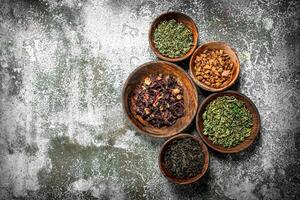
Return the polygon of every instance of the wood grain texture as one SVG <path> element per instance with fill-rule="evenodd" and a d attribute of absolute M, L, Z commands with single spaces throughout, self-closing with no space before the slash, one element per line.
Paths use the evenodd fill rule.
<path fill-rule="evenodd" d="M 195 182 L 202 178 L 204 176 L 208 169 L 209 163 L 209 154 L 208 150 L 206 146 L 202 141 L 201 139 L 195 136 L 188 134 L 179 134 L 169 139 L 162 145 L 159 156 L 159 166 L 162 173 L 168 180 L 177 184 L 182 184 L 180 185 L 186 184 L 190 184 Z M 195 176 L 190 178 L 180 179 L 173 176 L 167 171 L 164 165 L 163 158 L 168 145 L 173 141 L 177 139 L 182 139 L 184 138 L 191 138 L 199 143 L 199 147 L 200 147 L 202 152 L 204 156 L 204 161 L 202 169 L 199 173 L 199 174 Z"/>
<path fill-rule="evenodd" d="M 176 12 L 168 12 L 162 14 L 155 19 L 151 25 L 148 36 L 150 47 L 157 57 L 163 60 L 171 62 L 176 62 L 184 60 L 190 57 L 196 49 L 198 41 L 198 30 L 196 25 L 192 19 L 188 16 L 182 13 Z M 193 34 L 193 41 L 191 49 L 185 54 L 183 56 L 175 58 L 171 58 L 163 55 L 156 49 L 153 37 L 154 32 L 158 25 L 163 21 L 168 20 L 172 20 L 170 19 L 174 19 L 178 22 L 180 22 L 187 26 L 189 29 Z"/>
<path fill-rule="evenodd" d="M 254 141 L 258 135 L 260 131 L 261 124 L 260 123 L 260 116 L 256 107 L 252 101 L 249 98 L 242 94 L 234 91 L 226 91 L 224 92 L 223 92 L 212 94 L 205 99 L 202 103 L 197 113 L 196 120 L 196 125 L 197 131 L 203 141 L 211 148 L 219 152 L 224 153 L 237 153 L 242 151 L 249 147 Z M 241 143 L 236 146 L 230 148 L 226 148 L 213 143 L 211 140 L 209 140 L 207 136 L 203 135 L 203 128 L 204 130 L 203 120 L 202 116 L 205 111 L 208 104 L 217 98 L 222 96 L 233 96 L 242 101 L 245 103 L 245 107 L 251 112 L 253 119 L 253 126 L 249 137 L 248 137 Z"/>
<path fill-rule="evenodd" d="M 193 82 L 185 71 L 175 64 L 163 61 L 159 61 L 155 62 L 149 62 L 142 65 L 132 72 L 129 76 L 124 86 L 122 99 L 124 112 L 131 124 L 136 128 L 142 133 L 152 136 L 157 137 L 169 137 L 177 134 L 185 130 L 192 122 L 196 114 L 198 106 L 198 96 L 197 92 L 196 87 Z M 164 126 L 160 128 L 155 127 L 146 121 L 136 114 L 132 107 L 131 103 L 132 93 L 138 84 L 142 82 L 146 76 L 153 74 L 158 74 L 161 73 L 164 75 L 171 75 L 177 78 L 178 83 L 182 86 L 183 90 L 184 106 L 184 116 L 178 119 L 176 123 L 172 126 Z"/>
<path fill-rule="evenodd" d="M 190 60 L 189 67 L 189 73 L 196 84 L 203 89 L 207 91 L 214 92 L 218 92 L 223 91 L 231 87 L 236 81 L 239 75 L 240 71 L 240 62 L 238 57 L 236 51 L 227 44 L 228 43 L 222 42 L 208 42 L 210 43 L 203 44 L 195 50 Z M 196 57 L 200 54 L 207 49 L 221 49 L 230 56 L 230 57 L 233 62 L 233 75 L 231 79 L 228 83 L 222 87 L 218 88 L 214 88 L 206 85 L 197 79 L 195 75 L 195 69 L 194 69 Z"/>

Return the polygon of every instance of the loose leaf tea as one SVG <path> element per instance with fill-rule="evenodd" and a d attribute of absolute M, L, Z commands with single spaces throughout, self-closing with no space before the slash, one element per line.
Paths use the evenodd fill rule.
<path fill-rule="evenodd" d="M 196 66 L 194 66 L 196 78 L 201 82 L 208 86 L 215 87 L 213 88 L 218 88 L 222 87 L 226 85 L 230 82 L 233 72 L 233 63 L 229 55 L 227 54 L 222 50 L 211 49 L 207 49 L 202 53 L 197 56 L 194 62 Z"/>
<path fill-rule="evenodd" d="M 253 124 L 253 120 L 252 115 L 249 110 L 245 107 L 244 102 L 237 99 L 233 96 L 222 96 L 224 97 L 219 97 L 208 105 L 205 112 L 203 113 L 204 127 L 203 134 L 208 136 L 209 139 L 214 143 L 227 148 L 235 146 L 244 141 L 246 137 L 250 136 L 251 131 Z"/>
<path fill-rule="evenodd" d="M 157 27 L 154 32 L 154 42 L 157 49 L 160 53 L 168 57 L 173 58 L 179 57 L 185 54 L 191 49 L 193 41 L 192 33 L 184 24 L 176 22 L 176 20 L 172 19 L 173 20 L 165 21 L 161 22 Z"/>
<path fill-rule="evenodd" d="M 146 77 L 143 82 L 136 87 L 133 93 L 132 104 L 133 110 L 140 116 L 155 127 L 170 126 L 176 123 L 177 119 L 184 115 L 184 110 L 183 89 L 178 83 L 175 77 L 168 75 L 164 76 L 161 74 L 154 76 Z"/>
<path fill-rule="evenodd" d="M 198 142 L 190 138 L 185 138 L 183 139 L 178 139 L 173 141 L 168 145 L 166 150 L 164 154 L 163 160 L 166 170 L 171 174 L 177 178 L 188 178 L 193 177 L 199 174 L 199 173 L 202 169 L 204 161 L 204 156 L 202 152 L 201 148 Z"/>

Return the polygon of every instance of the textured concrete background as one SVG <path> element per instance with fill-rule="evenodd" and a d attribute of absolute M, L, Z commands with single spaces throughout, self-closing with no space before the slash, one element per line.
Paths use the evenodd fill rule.
<path fill-rule="evenodd" d="M 300 197 L 300 163 L 299 159 L 300 147 L 300 72 L 299 3 L 295 1 L 269 1 L 265 0 L 243 1 L 228 0 L 200 1 L 163 1 L 79 0 L 0 0 L 0 199 L 181 199 L 295 199 Z M 147 35 L 150 23 L 156 16 L 166 11 L 179 11 L 187 14 L 193 18 L 198 26 L 201 43 L 211 40 L 219 40 L 228 42 L 237 50 L 241 61 L 241 74 L 238 84 L 234 87 L 252 99 L 261 114 L 262 129 L 260 137 L 250 149 L 238 155 L 221 155 L 211 151 L 211 161 L 209 173 L 202 182 L 189 186 L 178 186 L 170 183 L 160 174 L 157 162 L 159 148 L 163 141 L 146 137 L 134 131 L 125 120 L 121 106 L 121 92 L 122 86 L 129 73 L 142 63 L 156 59 L 148 46 Z M 207 94 L 200 90 L 201 100 Z"/>

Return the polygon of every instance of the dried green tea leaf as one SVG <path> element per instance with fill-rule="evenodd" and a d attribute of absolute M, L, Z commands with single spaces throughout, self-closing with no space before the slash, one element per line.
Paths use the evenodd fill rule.
<path fill-rule="evenodd" d="M 204 162 L 204 155 L 200 146 L 198 142 L 189 138 L 186 138 L 182 139 L 178 139 L 171 142 L 168 146 L 165 152 L 163 159 L 165 167 L 168 171 L 170 173 L 177 178 L 187 178 L 196 176 L 202 170 Z"/>
<path fill-rule="evenodd" d="M 224 97 L 219 97 L 208 105 L 205 112 L 203 113 L 202 117 L 204 121 L 204 127 L 203 134 L 208 136 L 211 141 L 216 144 L 227 148 L 235 146 L 244 141 L 247 136 L 249 138 L 253 124 L 253 120 L 252 115 L 249 110 L 245 107 L 244 102 L 237 99 L 233 96 L 222 96 Z"/>
<path fill-rule="evenodd" d="M 161 22 L 157 27 L 154 32 L 154 42 L 156 47 L 160 53 L 168 57 L 172 58 L 176 58 L 181 56 L 185 54 L 191 49 L 193 41 L 192 33 L 184 24 L 176 22 L 176 20 L 172 19 L 173 20 L 165 21 Z"/>

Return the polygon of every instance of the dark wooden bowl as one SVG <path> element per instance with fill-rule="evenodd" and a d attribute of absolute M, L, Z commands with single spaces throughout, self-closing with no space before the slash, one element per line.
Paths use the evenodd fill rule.
<path fill-rule="evenodd" d="M 158 57 L 163 60 L 172 62 L 176 62 L 184 60 L 191 56 L 195 49 L 196 49 L 198 41 L 198 30 L 196 25 L 192 19 L 188 16 L 184 14 L 177 12 L 168 12 L 162 14 L 155 19 L 150 28 L 148 37 L 150 46 L 152 50 L 155 54 Z M 156 49 L 153 37 L 154 32 L 157 27 L 162 21 L 166 20 L 170 20 L 174 18 L 177 22 L 181 22 L 189 28 L 193 34 L 193 43 L 191 49 L 184 55 L 180 57 L 175 58 L 171 58 L 163 55 Z"/>
<path fill-rule="evenodd" d="M 196 125 L 197 131 L 203 141 L 211 148 L 219 152 L 224 153 L 237 153 L 244 150 L 250 146 L 256 138 L 257 137 L 260 130 L 260 118 L 259 113 L 256 107 L 252 101 L 249 98 L 242 94 L 234 91 L 224 91 L 226 92 L 216 93 L 212 94 L 205 99 L 202 103 L 197 113 L 196 120 Z M 249 137 L 248 137 L 241 143 L 236 146 L 230 148 L 226 148 L 213 143 L 211 140 L 209 140 L 207 136 L 203 135 L 203 128 L 204 130 L 203 120 L 202 116 L 206 109 L 206 108 L 210 102 L 221 96 L 233 96 L 242 101 L 245 103 L 245 107 L 252 113 L 253 121 L 253 125 L 252 130 Z"/>
<path fill-rule="evenodd" d="M 190 60 L 189 68 L 189 72 L 192 78 L 197 85 L 203 89 L 207 91 L 214 92 L 218 92 L 223 91 L 227 89 L 233 85 L 236 81 L 239 75 L 240 71 L 240 64 L 239 59 L 235 50 L 228 45 L 227 43 L 223 42 L 208 42 L 210 43 L 203 44 L 195 50 Z M 230 81 L 225 86 L 218 88 L 214 88 L 206 85 L 198 80 L 195 75 L 195 70 L 194 68 L 195 64 L 194 62 L 197 56 L 207 49 L 221 49 L 226 53 L 229 55 L 233 62 L 233 75 Z"/>
<path fill-rule="evenodd" d="M 169 139 L 162 145 L 159 156 L 159 166 L 162 173 L 166 178 L 172 182 L 179 184 L 190 184 L 197 181 L 202 177 L 203 177 L 206 172 L 207 172 L 209 164 L 209 154 L 208 150 L 206 146 L 202 141 L 201 139 L 195 136 L 188 134 L 179 134 Z M 179 179 L 173 176 L 166 170 L 163 159 L 164 155 L 165 152 L 167 147 L 170 143 L 171 142 L 177 139 L 181 139 L 183 138 L 191 138 L 199 143 L 199 147 L 201 148 L 202 152 L 204 155 L 204 161 L 202 169 L 199 173 L 199 174 L 194 177 L 182 179 Z"/>
<path fill-rule="evenodd" d="M 142 65 L 133 71 L 129 76 L 127 80 L 123 89 L 123 94 L 122 98 L 124 111 L 128 119 L 134 127 L 138 129 L 142 133 L 155 137 L 169 137 L 177 134 L 185 130 L 191 123 L 195 116 L 197 112 L 198 104 L 198 96 L 197 92 L 196 87 L 193 82 L 185 71 L 175 64 L 163 61 L 158 61 L 156 62 L 149 62 Z M 153 126 L 136 114 L 133 110 L 130 103 L 132 97 L 132 93 L 136 86 L 145 79 L 145 77 L 151 74 L 159 74 L 170 75 L 177 77 L 178 83 L 182 86 L 183 90 L 183 96 L 185 108 L 184 111 L 185 113 L 183 117 L 179 118 L 175 124 L 169 127 L 165 126 L 158 128 Z"/>

